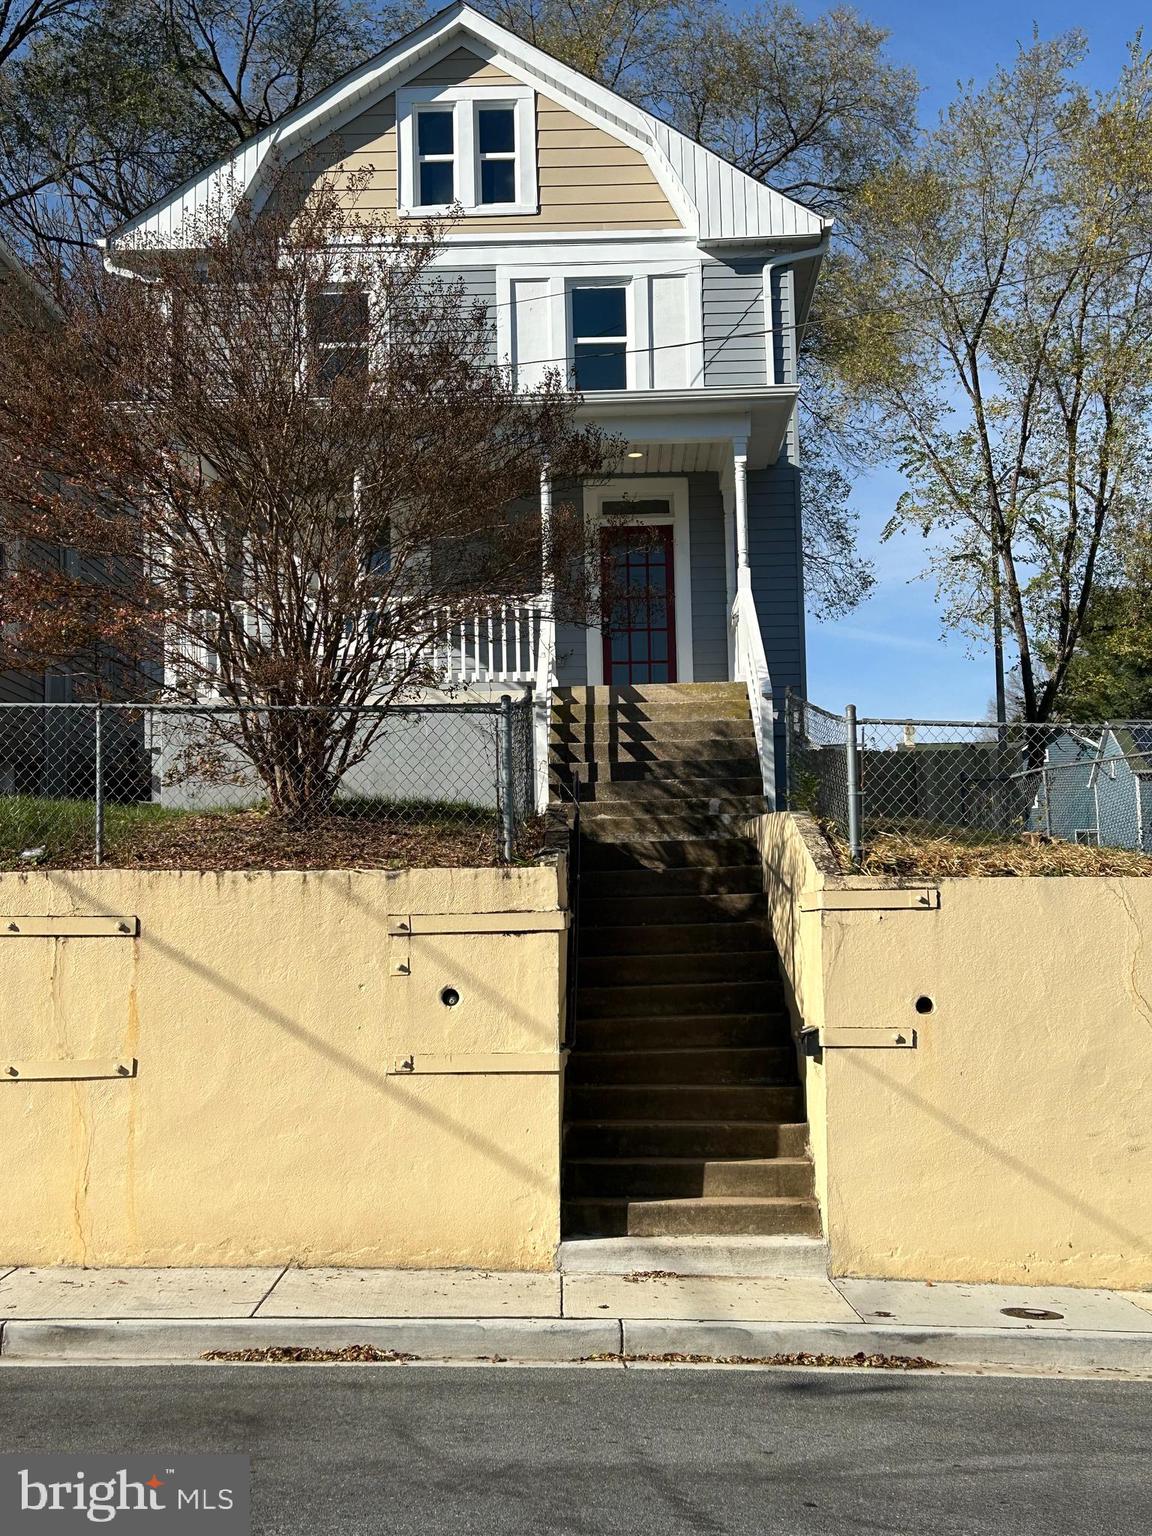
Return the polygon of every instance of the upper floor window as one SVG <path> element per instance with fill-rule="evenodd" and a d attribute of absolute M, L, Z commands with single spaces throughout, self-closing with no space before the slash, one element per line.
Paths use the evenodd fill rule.
<path fill-rule="evenodd" d="M 313 293 L 310 306 L 310 320 L 316 372 L 316 383 L 321 390 L 328 390 L 339 378 L 365 378 L 369 369 L 370 316 L 368 294 L 345 289 Z"/>
<path fill-rule="evenodd" d="M 623 284 L 572 285 L 570 292 L 573 382 L 577 391 L 622 390 L 628 386 L 628 320 L 627 287 Z"/>
<path fill-rule="evenodd" d="M 467 216 L 535 213 L 538 207 L 534 92 L 528 87 L 463 85 L 451 87 L 411 88 L 397 91 L 397 119 L 399 156 L 398 205 L 401 213 L 421 216 L 447 214 L 456 206 Z"/>
<path fill-rule="evenodd" d="M 480 177 L 478 203 L 485 205 L 516 203 L 516 115 L 514 107 L 501 105 L 494 107 L 479 106 L 477 113 L 477 149 Z"/>
<path fill-rule="evenodd" d="M 451 108 L 425 107 L 417 112 L 417 141 L 419 202 L 421 206 L 446 206 L 455 202 L 455 134 L 454 113 Z"/>

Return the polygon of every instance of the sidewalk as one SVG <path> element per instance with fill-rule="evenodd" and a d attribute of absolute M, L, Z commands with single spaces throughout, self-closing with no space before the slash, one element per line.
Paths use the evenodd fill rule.
<path fill-rule="evenodd" d="M 206 1351 L 288 1346 L 333 1349 L 365 1344 L 430 1360 L 566 1361 L 666 1356 L 763 1359 L 792 1354 L 919 1356 L 943 1364 L 1152 1373 L 1152 1294 L 1052 1287 L 980 1286 L 844 1279 L 688 1275 L 319 1269 L 82 1270 L 17 1268 L 0 1274 L 0 1362 L 198 1360 Z"/>

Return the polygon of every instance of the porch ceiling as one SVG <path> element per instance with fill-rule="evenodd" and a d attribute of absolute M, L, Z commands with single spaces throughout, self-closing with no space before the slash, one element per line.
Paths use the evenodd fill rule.
<path fill-rule="evenodd" d="M 796 389 L 786 385 L 760 388 L 713 389 L 690 391 L 637 391 L 631 394 L 585 394 L 578 413 L 594 420 L 608 432 L 626 439 L 631 449 L 644 451 L 645 461 L 633 460 L 631 472 L 643 472 L 646 461 L 650 470 L 666 467 L 656 456 L 690 453 L 705 455 L 694 467 L 715 469 L 731 459 L 735 442 L 741 443 L 751 469 L 774 463 L 782 448 L 795 405 Z"/>
<path fill-rule="evenodd" d="M 632 451 L 642 454 L 640 458 L 624 457 L 613 463 L 612 475 L 681 474 L 700 472 L 719 472 L 732 461 L 731 441 L 714 442 L 661 443 L 632 443 Z"/>

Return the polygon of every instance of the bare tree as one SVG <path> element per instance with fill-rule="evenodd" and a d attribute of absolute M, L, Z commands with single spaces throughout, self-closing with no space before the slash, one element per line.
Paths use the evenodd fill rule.
<path fill-rule="evenodd" d="M 429 225 L 410 232 L 361 220 L 355 194 L 323 186 L 301 199 L 283 184 L 259 218 L 222 200 L 183 232 L 188 248 L 174 253 L 140 245 L 118 259 L 135 267 L 139 281 L 95 275 L 65 322 L 34 344 L 18 315 L 0 345 L 0 496 L 16 534 L 77 549 L 106 579 L 82 581 L 61 571 L 15 570 L 3 585 L 4 665 L 46 665 L 100 645 L 152 675 L 162 639 L 168 692 L 193 699 L 207 687 L 231 705 L 295 706 L 275 716 L 235 714 L 234 741 L 261 778 L 274 814 L 303 819 L 326 808 L 342 776 L 367 755 L 384 718 L 365 706 L 387 706 L 443 681 L 435 656 L 449 608 L 457 621 L 480 616 L 496 598 L 540 593 L 546 571 L 561 600 L 580 585 L 582 518 L 561 500 L 545 540 L 535 509 L 543 464 L 560 483 L 599 473 L 614 446 L 575 418 L 579 404 L 557 374 L 526 395 L 494 360 L 489 318 L 458 287 L 438 280 L 433 264 L 442 236 Z"/>

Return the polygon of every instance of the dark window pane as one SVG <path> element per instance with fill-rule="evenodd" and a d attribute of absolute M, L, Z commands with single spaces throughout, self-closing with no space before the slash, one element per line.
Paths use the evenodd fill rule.
<path fill-rule="evenodd" d="M 599 343 L 577 344 L 575 348 L 575 385 L 578 391 L 612 390 L 626 388 L 626 346 L 624 342 L 614 343 Z"/>
<path fill-rule="evenodd" d="M 515 162 L 511 160 L 489 160 L 481 162 L 481 204 L 490 204 L 513 203 L 515 199 Z"/>
<path fill-rule="evenodd" d="M 623 337 L 627 332 L 625 291 L 623 287 L 589 287 L 573 289 L 572 294 L 572 317 L 574 337 L 581 339 L 610 336 Z"/>
<path fill-rule="evenodd" d="M 666 661 L 668 648 L 666 631 L 661 630 L 653 633 L 651 637 L 652 655 L 654 662 Z"/>
<path fill-rule="evenodd" d="M 612 683 L 628 683 L 631 679 L 631 670 L 628 662 L 620 663 L 613 662 L 611 669 L 611 679 Z"/>
<path fill-rule="evenodd" d="M 514 108 L 489 108 L 480 110 L 478 117 L 478 140 L 480 153 L 512 153 L 515 148 Z"/>
<path fill-rule="evenodd" d="M 655 683 L 660 683 L 669 681 L 669 669 L 667 663 L 654 663 L 650 669 L 650 675 L 648 680 Z"/>
<path fill-rule="evenodd" d="M 454 199 L 454 179 L 452 162 L 433 162 L 423 162 L 420 167 L 420 205 L 426 207 L 450 205 Z"/>
<path fill-rule="evenodd" d="M 418 150 L 421 155 L 449 155 L 453 153 L 454 135 L 453 114 L 451 110 L 437 110 L 418 113 Z"/>
<path fill-rule="evenodd" d="M 368 368 L 367 350 L 362 347 L 334 347 L 325 349 L 319 356 L 319 379 L 324 384 L 330 385 L 338 379 L 362 379 L 367 376 Z"/>
<path fill-rule="evenodd" d="M 367 294 L 349 292 L 345 293 L 322 293 L 314 295 L 312 303 L 312 321 L 315 340 L 318 345 L 346 342 L 363 342 L 367 336 L 369 321 Z"/>

